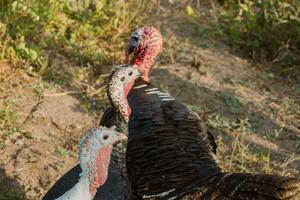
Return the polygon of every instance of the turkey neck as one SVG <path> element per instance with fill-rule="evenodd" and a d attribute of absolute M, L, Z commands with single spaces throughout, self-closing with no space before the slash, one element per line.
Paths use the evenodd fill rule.
<path fill-rule="evenodd" d="M 156 55 L 155 54 L 156 51 L 154 47 L 147 47 L 149 48 L 144 48 L 136 55 L 134 55 L 134 57 L 131 63 L 131 64 L 136 65 L 138 69 L 142 72 L 143 75 L 142 76 L 143 80 L 148 81 L 149 81 L 149 74 L 151 67 L 154 63 Z"/>
<path fill-rule="evenodd" d="M 85 199 L 88 200 L 92 200 L 96 193 L 98 187 L 102 186 L 105 182 L 107 178 L 108 172 L 108 168 L 110 161 L 112 149 L 112 145 L 109 145 L 98 150 L 98 154 L 95 159 L 90 157 L 84 157 L 80 158 L 80 163 L 82 170 L 81 178 L 78 180 L 80 181 L 56 200 L 66 200 L 70 199 L 79 200 Z M 82 165 L 82 163 L 89 163 L 86 165 Z"/>
<path fill-rule="evenodd" d="M 207 147 L 206 144 L 199 135 L 199 131 L 197 128 L 198 118 L 194 115 L 183 105 L 177 102 L 170 96 L 144 80 L 138 79 L 128 96 L 128 103 L 132 110 L 129 122 L 129 133 L 126 159 L 128 172 L 136 200 L 142 197 L 160 197 L 174 193 L 174 195 L 182 188 L 193 184 L 197 182 L 205 181 L 209 177 L 220 173 L 221 171 Z"/>
<path fill-rule="evenodd" d="M 89 188 L 92 195 L 94 197 L 97 191 L 97 188 L 103 185 L 106 181 L 108 174 L 108 169 L 111 158 L 112 149 L 112 145 L 107 145 L 109 146 L 100 149 L 95 161 L 95 169 L 94 169 L 90 172 L 89 177 L 91 183 Z"/>

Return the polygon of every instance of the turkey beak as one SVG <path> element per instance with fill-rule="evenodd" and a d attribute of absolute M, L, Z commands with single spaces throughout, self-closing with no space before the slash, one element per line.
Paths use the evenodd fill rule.
<path fill-rule="evenodd" d="M 128 64 L 129 60 L 129 58 L 130 54 L 134 52 L 135 47 L 131 44 L 129 44 L 126 49 L 125 52 L 125 63 Z"/>
<path fill-rule="evenodd" d="M 133 53 L 135 48 L 133 45 L 130 45 L 129 50 L 129 54 Z"/>

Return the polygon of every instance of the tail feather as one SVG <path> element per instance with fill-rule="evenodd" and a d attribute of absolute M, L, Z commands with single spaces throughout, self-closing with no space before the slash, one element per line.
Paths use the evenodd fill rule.
<path fill-rule="evenodd" d="M 204 195 L 204 199 L 211 199 L 215 200 L 228 199 L 238 199 L 242 200 L 247 199 L 280 200 L 296 200 L 300 199 L 300 179 L 294 178 L 284 177 L 272 175 L 260 174 L 252 174 L 235 173 L 231 174 L 224 174 L 223 176 L 219 176 L 217 181 L 214 181 L 208 192 Z"/>

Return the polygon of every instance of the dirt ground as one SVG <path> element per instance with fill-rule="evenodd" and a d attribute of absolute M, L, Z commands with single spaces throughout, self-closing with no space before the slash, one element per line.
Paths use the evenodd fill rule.
<path fill-rule="evenodd" d="M 234 53 L 221 41 L 210 39 L 210 35 L 203 35 L 199 37 L 194 25 L 176 17 L 169 18 L 162 16 L 162 22 L 148 22 L 160 27 L 165 41 L 165 49 L 163 54 L 157 62 L 151 76 L 152 82 L 161 87 L 205 118 L 218 143 L 218 157 L 225 170 L 248 172 L 260 172 L 293 176 L 300 176 L 300 97 L 292 91 L 298 83 L 292 83 L 278 77 L 266 68 L 260 70 L 247 60 Z M 0 73 L 1 77 L 0 96 L 2 105 L 0 113 L 1 124 L 5 131 L 0 129 L 2 137 L 0 144 L 0 199 L 40 199 L 57 179 L 77 163 L 77 145 L 81 136 L 88 128 L 97 124 L 103 112 L 108 105 L 104 90 L 105 86 L 104 82 L 105 76 L 92 74 L 92 66 L 82 68 L 72 65 L 62 55 L 57 55 L 56 61 L 47 75 L 40 76 L 26 67 L 19 67 L 24 63 L 11 63 L 7 61 L 1 61 Z M 108 73 L 112 66 L 103 66 L 102 73 Z"/>

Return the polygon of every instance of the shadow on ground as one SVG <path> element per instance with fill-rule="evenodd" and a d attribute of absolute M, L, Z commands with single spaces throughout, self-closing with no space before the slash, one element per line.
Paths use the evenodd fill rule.
<path fill-rule="evenodd" d="M 3 200 L 21 200 L 25 199 L 25 194 L 24 189 L 21 185 L 20 187 L 19 183 L 14 179 L 6 176 L 4 169 L 0 167 L 0 199 Z"/>
<path fill-rule="evenodd" d="M 233 123 L 237 126 L 239 126 L 240 121 L 247 119 L 247 125 L 249 130 L 239 130 L 245 134 L 243 139 L 245 144 L 249 145 L 249 150 L 254 154 L 261 152 L 267 153 L 270 152 L 270 157 L 271 161 L 279 161 L 280 166 L 277 166 L 277 173 L 281 173 L 286 168 L 293 169 L 292 175 L 300 175 L 300 162 L 299 158 L 284 167 L 284 163 L 293 156 L 298 158 L 300 155 L 300 147 L 299 143 L 300 139 L 300 133 L 281 126 L 268 116 L 256 107 L 255 102 L 247 103 L 242 103 L 241 98 L 237 96 L 230 90 L 214 90 L 196 82 L 195 80 L 191 81 L 181 77 L 185 77 L 179 72 L 180 76 L 175 73 L 170 73 L 170 68 L 166 69 L 156 68 L 158 69 L 153 70 L 153 79 L 155 83 L 165 89 L 175 97 L 186 104 L 191 106 L 192 109 L 199 112 L 205 119 L 211 115 L 218 116 L 222 119 Z M 229 145 L 234 143 L 235 137 L 233 133 L 222 131 L 226 128 L 226 124 L 219 124 L 221 128 L 212 128 L 212 132 L 216 138 L 221 135 L 225 140 L 225 144 Z M 279 130 L 281 130 L 280 134 L 276 139 L 274 133 Z M 276 165 L 272 167 L 276 169 Z M 259 168 L 258 168 L 258 170 L 264 170 Z M 215 122 L 218 123 L 224 123 L 222 122 Z M 285 172 L 286 174 L 290 172 Z"/>

